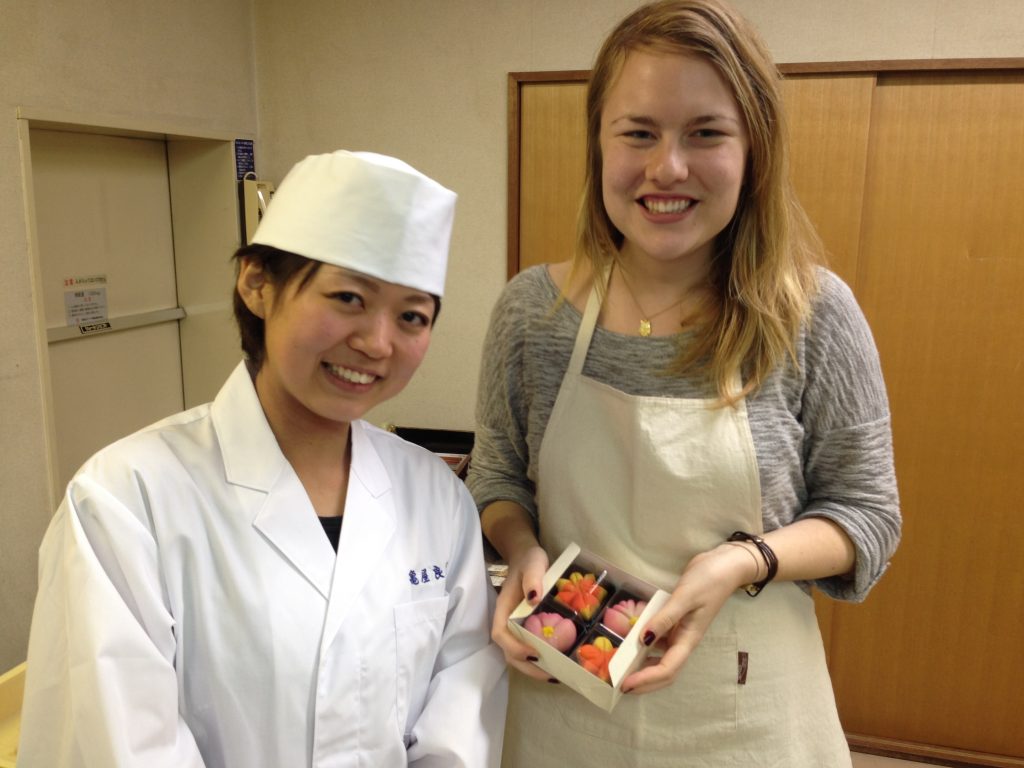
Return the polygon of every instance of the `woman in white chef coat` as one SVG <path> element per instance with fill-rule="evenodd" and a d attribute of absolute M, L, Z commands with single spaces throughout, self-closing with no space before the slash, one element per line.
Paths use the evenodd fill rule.
<path fill-rule="evenodd" d="M 368 409 L 401 391 L 424 358 L 443 288 L 456 195 L 400 161 L 379 154 L 339 152 L 305 158 L 281 184 L 250 246 L 239 251 L 235 306 L 247 359 L 235 369 L 214 401 L 164 420 L 99 451 L 74 477 L 41 546 L 38 594 L 30 638 L 19 764 L 28 768 L 71 766 L 199 767 L 494 766 L 500 758 L 506 695 L 502 655 L 488 640 L 493 591 L 485 575 L 477 513 L 468 492 L 439 458 L 359 419 Z"/>
<path fill-rule="evenodd" d="M 575 260 L 527 269 L 508 284 L 492 316 L 481 377 L 474 459 L 468 482 L 481 508 L 484 533 L 510 564 L 492 630 L 514 672 L 511 683 L 504 764 L 532 768 L 572 765 L 839 768 L 850 765 L 809 593 L 811 584 L 839 600 L 862 600 L 884 571 L 901 533 L 888 406 L 877 353 L 864 318 L 846 284 L 816 264 L 820 246 L 789 186 L 779 76 L 763 43 L 745 20 L 719 0 L 667 0 L 640 7 L 613 29 L 597 56 L 589 85 L 586 177 Z M 572 541 L 672 594 L 670 600 L 637 634 L 654 652 L 649 665 L 622 680 L 625 695 L 609 715 L 563 686 L 549 684 L 530 648 L 507 631 L 506 619 L 520 600 L 540 601 L 544 569 Z"/>

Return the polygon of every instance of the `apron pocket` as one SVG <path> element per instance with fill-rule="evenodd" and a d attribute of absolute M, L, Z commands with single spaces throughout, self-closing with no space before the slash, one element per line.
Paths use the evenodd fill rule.
<path fill-rule="evenodd" d="M 398 726 L 402 734 L 407 737 L 423 708 L 445 624 L 449 600 L 448 596 L 395 605 L 394 610 L 396 645 L 396 710 Z"/>
<path fill-rule="evenodd" d="M 671 686 L 653 693 L 623 696 L 612 713 L 607 714 L 577 696 L 570 702 L 563 697 L 558 713 L 566 726 L 593 739 L 644 752 L 659 752 L 683 749 L 694 750 L 729 739 L 737 729 L 737 667 L 738 641 L 734 634 L 704 637 Z"/>

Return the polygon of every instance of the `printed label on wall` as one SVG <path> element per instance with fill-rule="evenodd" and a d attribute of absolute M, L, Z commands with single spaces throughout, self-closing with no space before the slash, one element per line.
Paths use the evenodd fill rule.
<path fill-rule="evenodd" d="M 65 278 L 64 283 L 64 300 L 66 324 L 70 326 L 80 326 L 98 323 L 106 323 L 108 311 L 107 307 L 106 284 L 106 275 Z"/>

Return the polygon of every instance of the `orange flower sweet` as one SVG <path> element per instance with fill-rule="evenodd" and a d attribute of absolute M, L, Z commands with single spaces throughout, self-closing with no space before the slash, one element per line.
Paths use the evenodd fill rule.
<path fill-rule="evenodd" d="M 586 620 L 590 619 L 600 607 L 607 594 L 607 590 L 598 583 L 596 577 L 591 573 L 583 574 L 573 571 L 568 578 L 559 579 L 556 583 L 557 594 L 556 600 L 577 613 Z"/>
<path fill-rule="evenodd" d="M 582 644 L 578 650 L 579 660 L 584 669 L 605 681 L 610 683 L 610 676 L 608 665 L 616 650 L 608 638 L 599 635 L 592 643 Z"/>

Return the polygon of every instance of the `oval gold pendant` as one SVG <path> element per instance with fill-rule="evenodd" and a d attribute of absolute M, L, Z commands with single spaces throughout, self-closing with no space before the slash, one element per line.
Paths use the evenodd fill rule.
<path fill-rule="evenodd" d="M 651 334 L 651 324 L 649 320 L 645 319 L 641 319 L 639 326 L 639 335 L 643 337 L 649 337 Z"/>

